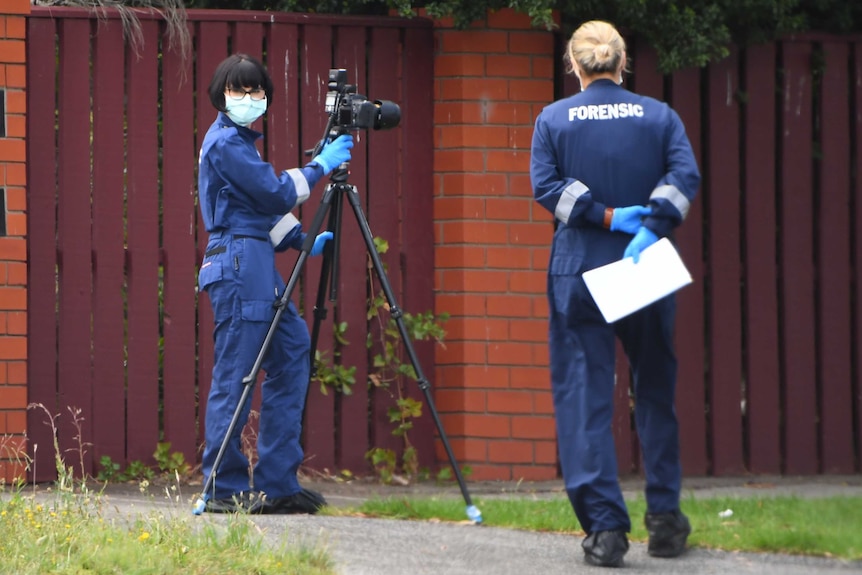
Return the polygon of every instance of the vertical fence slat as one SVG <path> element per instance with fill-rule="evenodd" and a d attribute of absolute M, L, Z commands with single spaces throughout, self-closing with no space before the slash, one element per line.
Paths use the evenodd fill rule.
<path fill-rule="evenodd" d="M 162 241 L 164 299 L 163 326 L 163 439 L 171 444 L 171 452 L 182 452 L 187 462 L 194 462 L 196 457 L 195 356 L 196 352 L 195 277 L 196 252 L 195 237 L 196 215 L 194 169 L 197 157 L 194 139 L 194 109 L 192 53 L 183 56 L 178 45 L 171 48 L 167 37 L 163 36 L 162 79 L 162 204 L 163 208 Z"/>
<path fill-rule="evenodd" d="M 55 69 L 56 50 L 55 37 L 56 20 L 44 19 L 28 19 L 27 66 L 28 103 L 27 128 L 27 211 L 28 229 L 32 231 L 28 236 L 28 349 L 28 400 L 32 403 L 40 403 L 52 412 L 56 411 L 57 369 L 56 267 L 57 263 L 56 220 L 55 100 L 56 96 Z M 29 454 L 32 459 L 30 481 L 51 481 L 57 477 L 54 464 L 53 439 L 50 426 L 46 424 L 47 414 L 40 409 L 32 409 L 28 411 L 27 429 Z"/>
<path fill-rule="evenodd" d="M 823 43 L 825 67 L 821 95 L 821 153 L 819 207 L 817 268 L 818 278 L 819 358 L 821 471 L 829 473 L 850 473 L 854 470 L 851 368 L 850 224 L 850 123 L 848 69 L 848 48 L 845 41 Z"/>
<path fill-rule="evenodd" d="M 745 134 L 745 242 L 746 362 L 746 428 L 749 470 L 756 473 L 779 473 L 781 468 L 780 451 L 780 416 L 778 338 L 778 315 L 775 278 L 777 274 L 776 259 L 775 162 L 775 76 L 772 72 L 776 63 L 774 44 L 749 47 L 746 52 L 746 82 L 745 91 L 747 96 Z"/>
<path fill-rule="evenodd" d="M 399 184 L 401 166 L 395 160 L 399 154 L 399 137 L 408 137 L 403 132 L 403 126 L 390 130 L 375 133 L 368 138 L 368 188 L 366 193 L 369 224 L 375 235 L 386 239 L 389 243 L 389 251 L 381 256 L 393 291 L 400 302 L 403 298 L 400 269 L 400 192 L 411 193 L 410 189 L 402 190 Z M 368 76 L 368 96 L 377 99 L 399 100 L 398 87 L 398 77 L 392 72 L 399 69 L 398 56 L 400 50 L 399 30 L 376 28 L 371 30 Z M 387 410 L 392 404 L 388 390 L 372 389 L 370 393 L 370 434 L 368 447 L 397 450 L 399 446 L 398 438 L 392 435 Z M 369 330 L 375 342 L 379 342 L 380 328 L 373 319 Z M 382 347 L 378 343 L 372 347 L 371 354 L 379 353 Z M 408 387 L 414 383 L 407 381 Z"/>
<path fill-rule="evenodd" d="M 862 370 L 859 365 L 862 360 L 862 231 L 854 227 L 854 241 L 853 245 L 854 261 L 854 293 L 856 305 L 854 323 L 855 328 L 854 351 L 854 388 L 855 394 L 854 403 L 856 428 L 855 433 L 857 471 L 862 471 Z M 854 46 L 854 68 L 852 77 L 855 116 L 852 120 L 853 137 L 855 154 L 854 163 L 855 171 L 853 199 L 855 209 L 854 222 L 862 222 L 862 42 L 856 42 Z"/>
<path fill-rule="evenodd" d="M 693 285 L 679 292 L 677 296 L 676 334 L 675 341 L 678 363 L 678 371 L 676 393 L 676 406 L 680 429 L 680 452 L 684 473 L 688 475 L 706 475 L 708 471 L 706 409 L 704 370 L 705 361 L 704 322 L 704 295 L 705 283 L 703 257 L 703 205 L 706 200 L 700 192 L 693 204 L 685 221 L 675 234 L 681 256 L 693 278 Z M 701 142 L 702 130 L 700 87 L 700 69 L 687 69 L 675 73 L 672 80 L 671 103 L 683 122 L 699 166 L 702 166 Z"/>
<path fill-rule="evenodd" d="M 208 89 L 211 78 L 218 65 L 227 55 L 228 25 L 224 22 L 200 22 L 197 26 L 195 37 L 196 64 L 195 69 L 195 82 L 197 95 L 196 106 L 196 152 L 200 150 L 204 138 L 217 113 L 209 100 Z M 211 387 L 213 363 L 213 338 L 214 320 L 208 296 L 204 293 L 200 293 L 198 299 L 198 364 L 197 368 L 198 406 L 198 445 L 203 445 L 208 395 Z M 208 240 L 208 236 L 198 208 L 196 215 L 197 262 L 200 263 Z"/>
<path fill-rule="evenodd" d="M 637 467 L 639 446 L 637 434 L 633 429 L 631 391 L 632 384 L 630 367 L 621 344 L 618 340 L 615 345 L 616 353 L 615 367 L 616 381 L 614 391 L 614 408 L 612 426 L 619 475 L 628 475 L 638 471 Z"/>
<path fill-rule="evenodd" d="M 262 62 L 262 45 L 263 33 L 262 24 L 257 22 L 236 22 L 232 24 L 231 47 L 232 53 L 244 53 Z M 245 432 L 247 438 L 256 437 L 259 426 L 259 419 L 254 414 L 260 414 L 262 395 L 259 391 L 262 387 L 261 385 L 266 375 L 262 370 L 257 377 L 254 392 L 251 397 L 252 416 L 248 420 Z M 261 156 L 265 158 L 264 139 L 259 139 L 255 144 Z M 256 120 L 251 128 L 262 132 L 264 120 Z M 283 103 L 280 98 L 272 104 L 279 105 Z M 277 94 L 274 99 L 282 95 Z M 253 450 L 256 454 L 256 445 Z M 263 344 L 262 340 L 259 345 Z"/>
<path fill-rule="evenodd" d="M 328 71 L 332 66 L 332 30 L 329 26 L 307 25 L 302 28 L 301 71 L 303 82 L 301 89 L 301 110 L 303 143 L 310 148 L 322 137 L 326 122 L 324 108 Z M 306 457 L 315 469 L 333 469 L 335 462 L 334 430 L 335 426 L 334 393 L 331 389 L 325 396 L 319 391 L 319 382 L 313 381 L 309 389 L 303 427 Z M 311 326 L 319 284 L 322 258 L 308 258 L 304 273 L 305 287 L 303 296 L 305 317 Z M 327 294 L 325 304 L 328 311 L 328 317 L 321 321 L 317 350 L 323 354 L 326 361 L 333 361 L 333 333 L 332 326 L 333 310 Z M 301 209 L 302 219 L 309 223 L 318 209 L 326 181 L 322 181 L 312 192 L 311 197 Z"/>
<path fill-rule="evenodd" d="M 353 470 L 365 468 L 364 451 L 355 447 L 368 444 L 368 353 L 365 343 L 367 339 L 367 310 L 368 284 L 366 280 L 368 255 L 366 247 L 352 209 L 345 196 L 340 243 L 339 297 L 336 316 L 338 322 L 346 322 L 348 326 L 347 338 L 351 343 L 342 350 L 342 364 L 356 368 L 356 383 L 350 396 L 340 395 L 336 398 L 337 413 L 336 434 L 338 461 L 340 467 Z M 358 93 L 370 97 L 366 80 L 366 29 L 358 27 L 337 28 L 335 59 L 335 67 L 347 69 L 349 83 L 356 83 Z M 358 199 L 362 206 L 368 197 L 376 191 L 367 187 L 366 148 L 368 140 L 376 136 L 367 131 L 360 131 L 354 134 L 355 143 L 352 152 L 350 183 L 356 186 Z"/>
<path fill-rule="evenodd" d="M 93 250 L 94 255 L 93 300 L 93 451 L 97 462 L 104 455 L 121 464 L 126 461 L 126 439 L 124 315 L 125 245 L 123 218 L 118 216 L 124 212 L 124 88 L 125 66 L 124 51 L 117 48 L 124 44 L 122 25 L 118 21 L 97 24 L 94 39 L 93 82 L 98 88 L 93 95 Z"/>
<path fill-rule="evenodd" d="M 301 94 L 299 89 L 298 26 L 276 23 L 268 28 L 267 44 L 268 48 L 266 65 L 273 81 L 276 94 L 274 105 L 267 110 L 266 121 L 267 159 L 274 165 L 276 170 L 288 169 L 306 164 L 310 159 L 302 156 L 303 150 L 300 140 L 299 107 Z M 286 281 L 292 270 L 296 255 L 294 251 L 290 257 L 277 257 L 280 271 Z M 285 265 L 290 260 L 290 265 Z"/>
<path fill-rule="evenodd" d="M 783 95 L 781 157 L 781 229 L 780 277 L 783 353 L 782 361 L 784 388 L 784 472 L 792 474 L 815 474 L 818 468 L 816 409 L 815 327 L 812 210 L 812 139 L 811 46 L 806 43 L 787 42 L 782 45 L 783 57 Z"/>
<path fill-rule="evenodd" d="M 638 94 L 655 98 L 661 100 L 664 98 L 663 76 L 658 70 L 658 58 L 657 53 L 654 48 L 644 42 L 636 44 L 636 56 L 634 60 L 632 76 L 633 88 Z"/>
<path fill-rule="evenodd" d="M 139 53 L 129 52 L 127 91 L 128 107 L 127 114 L 128 134 L 127 138 L 128 250 L 128 296 L 127 300 L 128 318 L 128 459 L 151 462 L 159 436 L 158 342 L 159 336 L 158 284 L 159 278 L 159 217 L 158 114 L 158 24 L 153 21 L 141 21 L 143 43 L 138 47 Z"/>
<path fill-rule="evenodd" d="M 256 59 L 262 60 L 262 53 L 263 47 L 262 43 L 263 31 L 261 24 L 257 22 L 237 22 L 233 24 L 232 42 L 231 47 L 233 53 L 244 53 L 251 56 Z"/>
<path fill-rule="evenodd" d="M 640 95 L 652 97 L 660 100 L 664 100 L 664 81 L 663 76 L 658 69 L 658 59 L 656 50 L 644 42 L 635 45 L 637 55 L 634 60 L 633 71 L 631 80 L 634 91 Z M 641 457 L 640 443 L 636 433 L 631 433 L 632 469 L 639 470 Z M 615 409 L 615 416 L 625 418 L 626 411 L 631 409 L 623 393 L 619 393 L 616 398 Z M 624 378 L 617 382 L 623 386 L 628 379 L 630 385 L 634 385 L 628 373 Z"/>
<path fill-rule="evenodd" d="M 710 222 L 708 242 L 710 261 L 709 341 L 710 357 L 710 428 L 712 452 L 712 472 L 716 475 L 728 475 L 743 471 L 742 441 L 741 390 L 742 367 L 740 269 L 739 257 L 740 235 L 740 199 L 739 156 L 733 152 L 739 149 L 738 110 L 736 95 L 738 88 L 738 71 L 737 56 L 734 50 L 731 56 L 711 66 L 709 73 L 709 105 L 708 120 L 710 143 L 706 188 Z"/>
<path fill-rule="evenodd" d="M 78 463 L 78 440 L 91 444 L 92 405 L 90 351 L 91 308 L 91 225 L 89 115 L 81 112 L 90 110 L 89 68 L 89 21 L 66 19 L 60 25 L 58 116 L 58 235 L 60 256 L 59 309 L 59 344 L 58 381 L 59 403 L 58 438 L 62 455 Z M 76 430 L 70 410 L 80 410 L 81 428 Z M 92 455 L 89 449 L 80 465 L 89 471 Z"/>
<path fill-rule="evenodd" d="M 433 90 L 431 82 L 434 73 L 433 62 L 433 30 L 429 28 L 409 28 L 404 31 L 404 44 L 402 58 L 402 78 L 404 107 L 402 121 L 402 225 L 408 227 L 411 233 L 405 233 L 402 238 L 403 274 L 402 280 L 404 297 L 399 303 L 403 309 L 415 314 L 434 309 L 434 224 L 429 214 L 433 214 L 433 175 L 432 154 L 427 152 L 433 149 Z M 411 437 L 420 457 L 420 464 L 426 466 L 434 464 L 435 442 L 434 426 L 426 405 L 425 416 L 415 422 Z M 433 393 L 435 346 L 434 342 L 416 342 L 415 349 L 419 362 Z M 424 396 L 417 385 L 407 383 L 408 395 L 425 403 Z"/>
<path fill-rule="evenodd" d="M 303 148 L 300 141 L 300 121 L 299 112 L 300 102 L 299 75 L 299 28 L 295 25 L 289 25 L 274 23 L 267 30 L 267 41 L 266 64 L 274 84 L 274 105 L 268 109 L 266 117 L 266 158 L 278 171 L 304 165 L 311 159 L 302 155 Z M 276 266 L 282 278 L 286 283 L 292 273 L 296 263 L 298 252 L 291 250 L 283 254 L 276 254 Z M 296 304 L 301 300 L 301 281 L 292 294 L 292 301 Z M 320 197 L 322 185 L 318 185 L 310 203 L 316 205 Z M 318 386 L 309 386 L 307 393 L 319 393 Z M 294 208 L 294 215 L 299 216 L 300 208 Z M 306 224 L 311 220 L 308 216 Z"/>

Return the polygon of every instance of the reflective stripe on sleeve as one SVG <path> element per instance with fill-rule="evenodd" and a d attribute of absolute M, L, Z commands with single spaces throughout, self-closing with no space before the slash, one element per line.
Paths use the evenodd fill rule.
<path fill-rule="evenodd" d="M 288 213 L 281 218 L 270 230 L 269 234 L 272 245 L 277 247 L 291 231 L 294 227 L 300 223 L 298 219 L 290 213 Z"/>
<path fill-rule="evenodd" d="M 583 194 L 589 191 L 589 188 L 579 181 L 576 180 L 564 189 L 558 202 L 555 209 L 555 215 L 557 219 L 566 224 L 577 201 Z"/>
<path fill-rule="evenodd" d="M 296 204 L 299 205 L 306 201 L 310 195 L 310 189 L 307 181 L 302 171 L 298 168 L 287 170 L 287 172 L 294 184 L 297 196 Z"/>
<path fill-rule="evenodd" d="M 690 207 L 690 201 L 679 189 L 671 185 L 662 185 L 655 189 L 651 194 L 650 199 L 665 199 L 675 206 L 681 215 L 681 219 L 685 220 Z"/>

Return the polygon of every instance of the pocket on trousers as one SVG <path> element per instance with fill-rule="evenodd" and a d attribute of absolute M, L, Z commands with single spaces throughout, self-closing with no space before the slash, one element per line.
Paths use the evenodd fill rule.
<path fill-rule="evenodd" d="M 199 290 L 202 291 L 207 291 L 207 288 L 219 281 L 223 280 L 223 271 L 222 262 L 218 260 L 207 260 L 202 265 L 199 272 L 198 282 Z"/>
<path fill-rule="evenodd" d="M 242 319 L 247 321 L 268 322 L 272 320 L 276 311 L 274 307 L 275 299 L 268 300 L 254 300 L 242 301 L 241 306 L 241 311 Z"/>

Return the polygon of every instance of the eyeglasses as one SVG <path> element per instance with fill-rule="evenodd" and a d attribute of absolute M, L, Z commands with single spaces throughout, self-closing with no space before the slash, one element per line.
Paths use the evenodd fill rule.
<path fill-rule="evenodd" d="M 224 91 L 231 99 L 238 100 L 243 99 L 246 94 L 250 95 L 251 99 L 258 101 L 266 99 L 266 93 L 264 89 L 260 88 L 255 88 L 250 90 L 246 90 L 243 88 L 235 88 L 229 87 Z"/>

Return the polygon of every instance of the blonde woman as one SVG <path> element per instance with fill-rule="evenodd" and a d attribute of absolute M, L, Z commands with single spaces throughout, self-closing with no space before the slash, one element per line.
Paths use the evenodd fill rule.
<path fill-rule="evenodd" d="M 640 252 L 682 224 L 701 181 L 691 146 L 679 116 L 664 103 L 632 93 L 621 86 L 627 60 L 624 40 L 611 24 L 593 20 L 576 29 L 568 44 L 565 59 L 569 68 L 580 80 L 581 92 L 547 106 L 537 118 L 532 144 L 531 177 L 535 200 L 554 215 L 557 223 L 549 262 L 550 344 L 551 371 L 560 458 L 566 489 L 575 513 L 587 535 L 582 545 L 588 564 L 619 567 L 627 550 L 630 519 L 620 490 L 612 429 L 615 353 L 615 338 L 620 338 L 634 374 L 635 415 L 646 474 L 647 526 L 650 537 L 648 550 L 651 556 L 672 557 L 683 552 L 691 526 L 679 507 L 681 472 L 674 400 L 677 364 L 673 346 L 675 301 L 672 295 L 612 324 L 606 323 L 582 280 L 583 272 L 629 256 L 637 263 Z"/>

